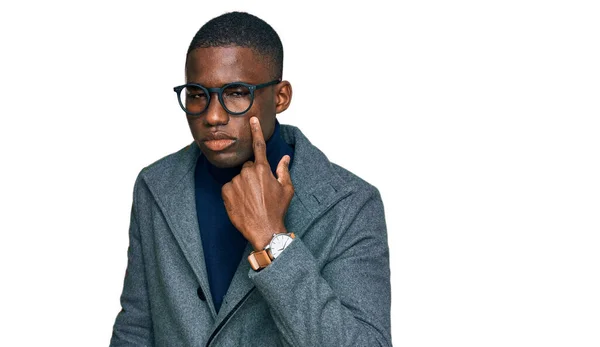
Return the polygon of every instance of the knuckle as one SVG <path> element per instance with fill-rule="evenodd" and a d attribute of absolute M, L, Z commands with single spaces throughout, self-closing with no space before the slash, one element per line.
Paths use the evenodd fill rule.
<path fill-rule="evenodd" d="M 258 172 L 262 174 L 263 173 L 268 170 L 270 171 L 270 167 L 267 164 L 263 163 L 256 163 L 255 166 Z"/>
<path fill-rule="evenodd" d="M 264 148 L 266 146 L 264 141 L 260 140 L 258 140 L 254 142 L 254 147 L 258 149 Z"/>

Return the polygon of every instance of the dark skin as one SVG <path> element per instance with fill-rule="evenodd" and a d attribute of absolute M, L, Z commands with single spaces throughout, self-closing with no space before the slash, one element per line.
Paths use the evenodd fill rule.
<path fill-rule="evenodd" d="M 232 223 L 256 250 L 263 249 L 270 241 L 274 233 L 287 232 L 284 223 L 285 216 L 294 192 L 288 168 L 290 158 L 286 155 L 279 162 L 276 171 L 277 178 L 272 173 L 266 157 L 266 139 L 270 138 L 274 131 L 276 115 L 286 110 L 291 102 L 292 90 L 289 82 L 283 81 L 275 85 L 256 90 L 253 106 L 246 113 L 236 116 L 228 114 L 218 102 L 216 94 L 212 94 L 209 108 L 198 117 L 186 117 L 195 141 L 208 160 L 217 167 L 228 168 L 243 165 L 241 172 L 222 187 L 222 196 L 226 210 Z M 249 48 L 236 46 L 199 48 L 189 53 L 186 69 L 186 79 L 188 83 L 197 83 L 209 88 L 219 87 L 232 82 L 244 82 L 254 84 L 260 84 L 273 80 L 273 70 L 267 59 Z M 232 144 L 222 150 L 212 150 L 205 141 L 216 136 L 227 137 Z M 257 121 L 251 124 L 251 120 Z"/>

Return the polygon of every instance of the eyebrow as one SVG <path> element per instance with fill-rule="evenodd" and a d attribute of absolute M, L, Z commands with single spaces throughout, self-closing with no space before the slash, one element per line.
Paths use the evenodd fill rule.
<path fill-rule="evenodd" d="M 254 85 L 254 84 L 250 82 L 242 81 L 237 80 L 237 81 L 228 82 L 218 87 L 214 87 L 215 88 L 221 88 L 227 85 L 239 83 L 251 84 Z M 208 89 L 209 88 L 213 88 L 213 87 L 209 87 L 204 84 L 197 82 L 189 82 L 189 81 L 185 83 L 188 84 L 193 84 L 200 85 Z"/>

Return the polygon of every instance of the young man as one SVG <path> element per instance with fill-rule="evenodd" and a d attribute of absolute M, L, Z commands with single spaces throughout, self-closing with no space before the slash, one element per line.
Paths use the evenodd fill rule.
<path fill-rule="evenodd" d="M 377 189 L 346 170 L 330 162 L 296 127 L 279 124 L 275 116 L 289 108 L 292 96 L 291 83 L 282 80 L 283 50 L 279 37 L 267 23 L 250 14 L 234 12 L 212 19 L 199 30 L 189 46 L 186 64 L 186 84 L 174 88 L 193 135 L 193 143 L 143 169 L 136 180 L 132 207 L 127 269 L 121 301 L 122 308 L 114 325 L 111 346 L 390 346 L 390 290 L 388 248 L 383 205 Z"/>

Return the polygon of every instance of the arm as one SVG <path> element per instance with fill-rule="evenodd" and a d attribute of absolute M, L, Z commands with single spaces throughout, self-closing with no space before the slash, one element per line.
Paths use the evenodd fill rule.
<path fill-rule="evenodd" d="M 110 344 L 111 347 L 125 346 L 153 346 L 153 338 L 152 325 L 145 273 L 144 263 L 141 246 L 140 233 L 135 205 L 135 191 L 134 194 L 134 202 L 132 208 L 129 235 L 128 262 L 121 299 L 121 304 L 122 308 L 116 318 Z"/>
<path fill-rule="evenodd" d="M 272 316 L 283 338 L 290 346 L 391 346 L 390 325 L 390 302 L 389 255 L 386 228 L 382 202 L 378 192 L 375 190 L 365 201 L 357 214 L 349 216 L 350 220 L 340 232 L 337 242 L 326 264 L 320 269 L 313 256 L 301 239 L 295 240 L 275 261 L 260 272 L 251 272 L 250 277 L 269 305 Z"/>
<path fill-rule="evenodd" d="M 324 234 L 336 232 L 336 243 L 329 255 L 326 264 L 321 268 L 310 251 L 300 238 L 292 242 L 274 262 L 258 273 L 251 272 L 249 276 L 268 304 L 273 318 L 286 344 L 294 346 L 391 346 L 390 327 L 390 303 L 389 258 L 386 228 L 383 207 L 378 191 L 373 187 L 358 192 L 353 196 L 356 213 L 347 214 L 347 220 L 334 230 L 312 230 Z M 266 146 L 260 123 L 256 117 L 250 117 L 250 126 L 253 140 L 254 162 L 244 162 L 241 172 L 222 188 L 222 195 L 228 215 L 232 223 L 256 250 L 261 250 L 267 245 L 275 232 L 287 232 L 284 223 L 284 218 L 294 193 L 294 189 L 289 172 L 289 156 L 283 156 L 276 169 L 277 179 L 273 175 L 266 156 Z"/>

